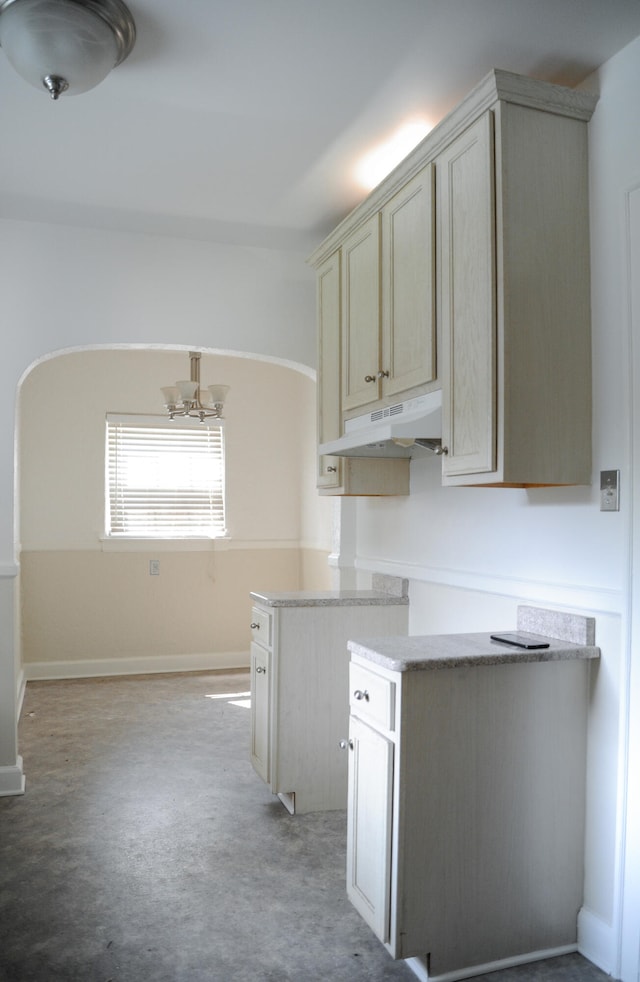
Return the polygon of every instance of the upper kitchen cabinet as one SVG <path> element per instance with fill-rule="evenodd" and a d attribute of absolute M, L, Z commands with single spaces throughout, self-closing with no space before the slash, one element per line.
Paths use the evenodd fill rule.
<path fill-rule="evenodd" d="M 340 252 L 338 251 L 327 259 L 317 273 L 317 315 L 318 349 L 317 411 L 318 445 L 336 438 L 341 434 L 340 366 Z M 342 484 L 342 460 L 338 457 L 318 455 L 317 487 L 320 491 L 332 491 Z"/>
<path fill-rule="evenodd" d="M 340 254 L 340 339 L 331 356 L 318 359 L 325 414 L 329 397 L 334 408 L 331 443 L 350 435 L 336 450 L 347 460 L 395 453 L 392 439 L 385 448 L 371 439 L 353 441 L 352 434 L 362 426 L 367 437 L 379 418 L 399 415 L 421 400 L 442 395 L 442 433 L 418 432 L 420 439 L 442 436 L 442 480 L 445 485 L 521 486 L 587 484 L 591 481 L 591 372 L 587 127 L 597 99 L 593 95 L 495 70 L 488 75 L 327 238 L 309 260 L 320 274 L 328 258 Z"/>
<path fill-rule="evenodd" d="M 381 373 L 380 360 L 380 226 L 379 215 L 375 214 L 363 225 L 357 228 L 346 238 L 342 247 L 342 266 L 343 278 L 342 301 L 343 318 L 342 325 L 342 407 L 344 411 L 359 409 L 377 401 L 379 397 Z"/>
<path fill-rule="evenodd" d="M 487 112 L 461 135 L 438 159 L 439 227 L 442 338 L 443 390 L 443 444 L 445 448 L 443 475 L 445 480 L 454 474 L 492 473 L 496 468 L 496 288 L 494 217 L 495 204 L 493 158 L 493 113 Z"/>
<path fill-rule="evenodd" d="M 317 272 L 318 375 L 317 394 L 318 445 L 340 438 L 342 431 L 341 369 L 341 250 L 337 250 L 325 260 Z M 321 495 L 388 495 L 409 494 L 409 460 L 398 460 L 344 457 L 318 454 L 317 488 Z"/>
<path fill-rule="evenodd" d="M 384 205 L 381 212 L 381 271 L 382 315 L 381 370 L 382 396 L 394 400 L 421 393 L 437 381 L 436 351 L 434 166 L 429 163 Z"/>
<path fill-rule="evenodd" d="M 443 413 L 443 484 L 510 486 L 589 484 L 591 476 L 591 378 L 587 126 L 593 100 L 568 90 L 521 80 L 520 99 L 530 104 L 517 104 L 508 90 L 490 109 L 485 109 L 437 155 L 436 164 Z"/>
<path fill-rule="evenodd" d="M 396 193 L 381 209 L 349 234 L 342 245 L 343 299 L 343 348 L 342 407 L 346 417 L 379 404 L 386 405 L 408 394 L 417 395 L 436 379 L 435 310 L 435 273 L 433 183 L 434 167 L 430 164 Z"/>

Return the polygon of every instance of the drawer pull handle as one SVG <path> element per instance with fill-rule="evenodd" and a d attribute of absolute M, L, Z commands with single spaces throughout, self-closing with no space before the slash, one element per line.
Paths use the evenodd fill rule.
<path fill-rule="evenodd" d="M 354 698 L 358 701 L 366 700 L 368 703 L 369 699 L 369 694 L 367 690 L 360 690 L 358 689 L 354 691 Z"/>
<path fill-rule="evenodd" d="M 249 625 L 252 630 L 256 630 L 260 629 L 260 624 L 255 622 L 253 622 Z"/>
<path fill-rule="evenodd" d="M 256 674 L 266 674 L 266 668 L 262 666 L 256 666 Z"/>
<path fill-rule="evenodd" d="M 327 468 L 327 472 L 334 473 L 338 472 L 337 471 L 337 467 L 335 466 L 328 466 Z"/>
<path fill-rule="evenodd" d="M 350 749 L 353 750 L 354 746 L 353 740 L 349 739 L 349 740 L 344 739 L 339 742 L 339 748 L 342 750 Z"/>

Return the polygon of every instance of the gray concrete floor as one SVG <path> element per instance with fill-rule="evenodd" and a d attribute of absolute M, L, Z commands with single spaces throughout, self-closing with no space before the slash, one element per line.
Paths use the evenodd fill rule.
<path fill-rule="evenodd" d="M 187 675 L 29 683 L 20 724 L 20 749 L 25 761 L 27 794 L 0 800 L 0 982 L 344 982 L 416 981 L 406 964 L 393 962 L 345 897 L 345 813 L 333 812 L 291 817 L 255 775 L 249 762 L 249 710 L 230 696 L 249 689 L 245 673 L 196 673 Z M 485 982 L 597 982 L 609 978 L 577 954 L 483 976 Z"/>

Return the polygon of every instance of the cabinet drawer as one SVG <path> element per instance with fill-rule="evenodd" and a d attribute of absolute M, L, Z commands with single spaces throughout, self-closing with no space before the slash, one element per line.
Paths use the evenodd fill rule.
<path fill-rule="evenodd" d="M 350 713 L 380 728 L 390 731 L 394 729 L 395 684 L 389 680 L 360 665 L 350 662 Z"/>
<path fill-rule="evenodd" d="M 272 644 L 272 613 L 262 608 L 253 606 L 251 614 L 251 624 L 252 640 L 265 647 L 270 648 Z"/>

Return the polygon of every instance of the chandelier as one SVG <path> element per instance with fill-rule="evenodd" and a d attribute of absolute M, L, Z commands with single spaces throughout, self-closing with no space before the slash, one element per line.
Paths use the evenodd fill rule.
<path fill-rule="evenodd" d="M 226 396 L 229 389 L 229 385 L 212 385 L 203 390 L 200 386 L 200 363 L 201 353 L 191 351 L 189 355 L 190 359 L 190 380 L 176 381 L 174 386 L 162 387 L 165 408 L 171 420 L 177 417 L 189 417 L 199 419 L 201 423 L 210 418 L 222 418 L 222 412 Z"/>
<path fill-rule="evenodd" d="M 38 88 L 44 87 L 55 101 L 64 93 L 71 95 L 82 93 L 96 86 L 129 55 L 135 43 L 136 33 L 135 23 L 130 12 L 122 0 L 0 0 L 0 43 L 13 67 L 27 82 Z"/>

